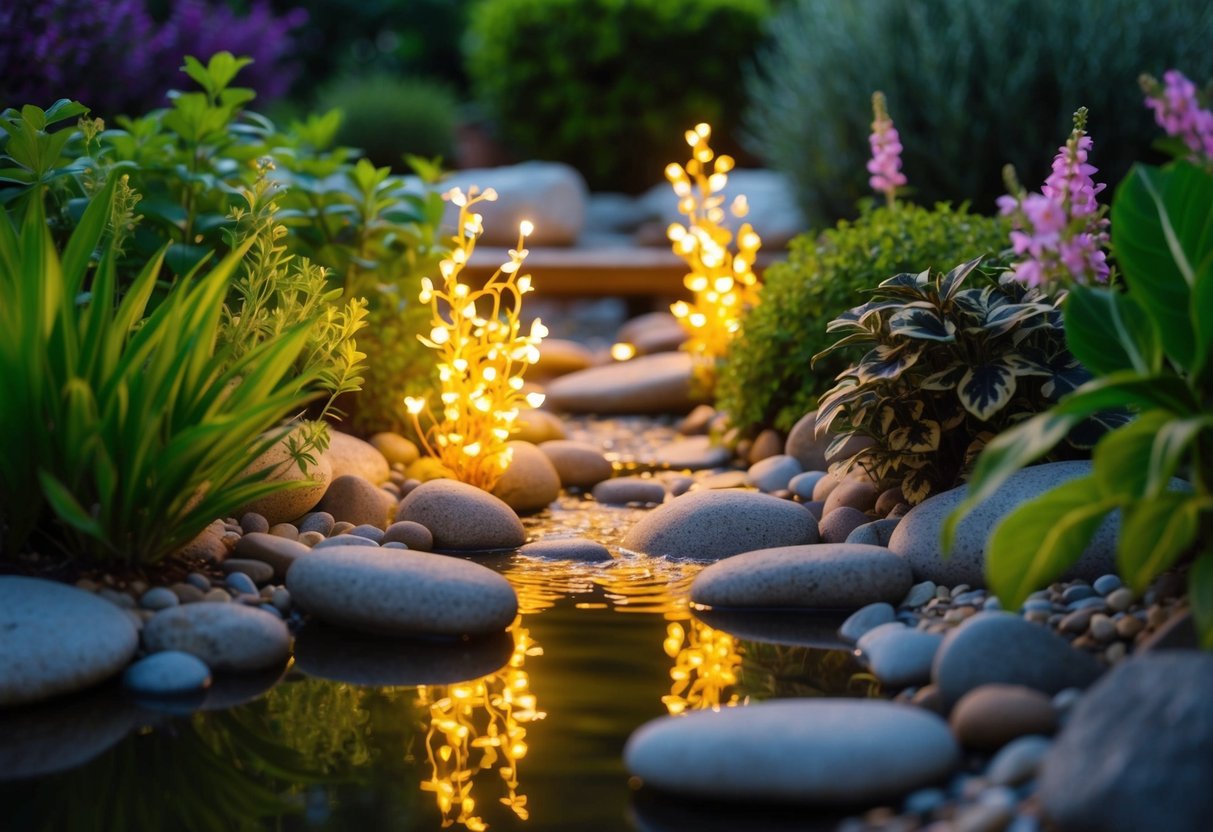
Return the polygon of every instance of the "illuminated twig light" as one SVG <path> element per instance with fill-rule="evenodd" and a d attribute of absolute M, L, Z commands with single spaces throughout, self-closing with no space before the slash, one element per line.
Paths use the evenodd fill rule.
<path fill-rule="evenodd" d="M 697 380 L 709 391 L 714 384 L 716 365 L 739 330 L 743 312 L 757 303 L 759 287 L 753 268 L 761 240 L 749 223 L 742 224 L 736 236 L 737 253 L 729 253 L 733 235 L 723 224 L 725 218 L 723 190 L 735 162 L 730 156 L 714 154 L 708 143 L 711 133 L 710 125 L 702 123 L 686 133 L 686 141 L 692 149 L 692 157 L 684 167 L 674 162 L 667 166 L 665 173 L 679 199 L 679 212 L 687 216 L 687 226 L 673 222 L 666 231 L 674 252 L 686 261 L 690 269 L 683 282 L 693 295 L 692 302 L 680 301 L 670 307 L 689 335 L 683 349 L 692 354 Z M 740 219 L 749 212 L 745 197 L 739 194 L 730 207 L 730 212 Z"/>
<path fill-rule="evenodd" d="M 443 195 L 460 209 L 453 250 L 439 265 L 443 284 L 437 288 L 429 277 L 423 278 L 420 300 L 432 307 L 432 330 L 418 339 L 439 354 L 440 399 L 436 416 L 425 398 L 406 397 L 404 404 L 427 454 L 439 459 L 459 480 L 490 491 L 511 461 L 508 438 L 518 430 L 516 422 L 521 406 L 538 407 L 543 401 L 542 393 L 523 393 L 525 368 L 539 360 L 538 346 L 549 330 L 536 318 L 527 334 L 521 333 L 520 315 L 523 295 L 533 290 L 530 275 L 518 274 L 527 253 L 524 240 L 534 231 L 531 221 L 520 222 L 518 245 L 509 251 L 509 260 L 498 269 L 480 290 L 458 281 L 483 231 L 482 216 L 472 210 L 476 204 L 498 198 L 493 188 L 480 193 L 474 185 L 465 195 L 458 187 Z M 431 426 L 423 431 L 420 418 L 424 412 Z"/>

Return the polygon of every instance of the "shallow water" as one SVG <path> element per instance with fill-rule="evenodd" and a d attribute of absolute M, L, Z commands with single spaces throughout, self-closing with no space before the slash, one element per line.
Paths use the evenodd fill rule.
<path fill-rule="evenodd" d="M 531 561 L 515 555 L 481 559 L 511 580 L 520 596 L 520 617 L 502 637 L 458 644 L 377 640 L 308 625 L 299 633 L 293 663 L 281 672 L 220 680 L 202 703 L 185 704 L 178 715 L 127 700 L 115 686 L 35 709 L 0 713 L 0 779 L 22 777 L 0 783 L 0 830 L 168 829 L 397 830 L 606 830 L 687 828 L 686 808 L 635 790 L 622 765 L 622 751 L 630 732 L 652 717 L 703 707 L 724 707 L 772 697 L 873 694 L 871 681 L 831 634 L 839 621 L 794 615 L 691 611 L 685 596 L 699 566 L 621 552 L 614 544 L 643 512 L 564 497 L 558 507 L 526 521 L 531 536 L 583 535 L 608 543 L 617 559 L 605 564 Z M 693 822 L 696 828 L 742 828 L 711 810 Z"/>

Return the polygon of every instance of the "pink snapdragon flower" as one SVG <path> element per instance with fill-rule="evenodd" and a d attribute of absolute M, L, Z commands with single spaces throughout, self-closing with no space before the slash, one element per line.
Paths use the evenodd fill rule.
<path fill-rule="evenodd" d="M 1011 240 L 1014 253 L 1022 258 L 1011 268 L 1017 278 L 1028 285 L 1051 287 L 1073 283 L 1106 282 L 1109 274 L 1106 253 L 1108 222 L 1096 198 L 1107 184 L 1094 182 L 1092 177 L 1098 170 L 1087 161 L 1093 141 L 1085 132 L 1086 111 L 1084 107 L 1075 114 L 1073 133 L 1054 159 L 1051 172 L 1039 193 L 1025 193 L 1013 183 L 1013 174 L 1008 174 L 1010 189 L 1020 193 L 1004 195 L 997 202 L 1001 214 L 1012 218 Z"/>
<path fill-rule="evenodd" d="M 1196 85 L 1179 71 L 1172 69 L 1164 73 L 1164 84 L 1160 83 L 1150 75 L 1142 75 L 1140 81 L 1143 90 L 1146 94 L 1145 103 L 1154 113 L 1156 122 L 1171 136 L 1180 138 L 1197 159 L 1213 159 L 1213 112 L 1200 106 Z"/>
<path fill-rule="evenodd" d="M 872 157 L 867 164 L 867 169 L 870 174 L 869 184 L 872 189 L 885 195 L 890 206 L 894 204 L 897 188 L 907 185 L 907 179 L 901 171 L 902 162 L 900 156 L 903 148 L 897 130 L 888 114 L 883 94 L 877 91 L 873 96 L 873 106 L 874 118 L 870 140 Z"/>

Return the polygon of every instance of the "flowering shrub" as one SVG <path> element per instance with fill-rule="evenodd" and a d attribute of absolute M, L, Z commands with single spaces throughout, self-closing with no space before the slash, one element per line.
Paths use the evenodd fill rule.
<path fill-rule="evenodd" d="M 1082 107 L 1074 114 L 1074 131 L 1054 159 L 1051 172 L 1040 193 L 1027 194 L 1017 184 L 1012 170 L 1008 167 L 1006 176 L 1013 192 L 998 199 L 1000 214 L 1011 217 L 1014 228 L 1011 237 L 1014 253 L 1021 258 L 1011 267 L 1017 278 L 1030 286 L 1063 286 L 1072 283 L 1107 282 L 1109 270 L 1104 249 L 1108 239 L 1105 211 L 1098 205 L 1096 197 L 1107 185 L 1094 183 L 1092 175 L 1099 170 L 1087 161 L 1094 141 L 1085 132 L 1087 111 Z"/>
<path fill-rule="evenodd" d="M 439 354 L 440 419 L 427 412 L 431 428 L 423 430 L 418 419 L 429 403 L 422 397 L 406 397 L 405 405 L 428 455 L 438 458 L 459 480 L 490 491 L 511 461 L 510 435 L 515 432 L 521 404 L 536 408 L 544 401 L 541 393 L 522 394 L 524 370 L 539 359 L 538 345 L 548 331 L 538 319 L 533 320 L 529 335 L 521 335 L 520 315 L 523 295 L 533 290 L 530 276 L 517 274 L 527 252 L 523 242 L 533 229 L 529 221 L 522 221 L 517 247 L 509 252 L 509 258 L 478 291 L 458 280 L 483 231 L 481 215 L 470 210 L 479 202 L 496 200 L 496 192 L 490 189 L 480 194 L 473 186 L 466 195 L 456 187 L 447 196 L 460 210 L 454 250 L 438 264 L 443 280 L 440 289 L 427 277 L 422 279 L 421 302 L 432 306 L 432 327 L 427 336 L 417 336 L 422 343 Z"/>
<path fill-rule="evenodd" d="M 1154 113 L 1157 124 L 1164 129 L 1168 136 L 1180 139 L 1188 150 L 1190 160 L 1213 159 L 1213 112 L 1201 105 L 1195 85 L 1182 72 L 1172 69 L 1164 73 L 1165 86 L 1149 75 L 1143 75 L 1139 81 L 1146 95 L 1145 103 Z"/>
<path fill-rule="evenodd" d="M 673 162 L 666 167 L 666 175 L 679 199 L 679 211 L 687 216 L 687 226 L 672 222 L 667 231 L 674 252 L 684 259 L 692 271 L 684 277 L 684 285 L 693 295 L 693 302 L 677 301 L 670 309 L 687 331 L 688 339 L 682 348 L 693 357 L 695 378 L 705 391 L 713 390 L 719 361 L 740 329 L 742 315 L 759 302 L 758 281 L 752 269 L 761 240 L 747 222 L 737 232 L 738 252 L 730 256 L 729 249 L 734 234 L 724 225 L 723 196 L 719 195 L 727 183 L 727 175 L 734 165 L 732 157 L 725 155 L 716 156 L 708 144 L 712 128 L 702 122 L 684 135 L 692 150 L 692 158 L 683 166 Z M 739 219 L 749 211 L 744 196 L 737 196 L 730 210 Z"/>
<path fill-rule="evenodd" d="M 872 133 L 869 139 L 872 150 L 872 156 L 867 165 L 867 169 L 870 174 L 869 184 L 874 191 L 885 195 L 887 202 L 890 207 L 895 203 L 897 188 L 907 185 L 907 180 L 901 169 L 902 165 L 901 158 L 902 147 L 898 132 L 888 114 L 884 94 L 876 91 L 872 97 L 874 116 L 872 127 Z"/>

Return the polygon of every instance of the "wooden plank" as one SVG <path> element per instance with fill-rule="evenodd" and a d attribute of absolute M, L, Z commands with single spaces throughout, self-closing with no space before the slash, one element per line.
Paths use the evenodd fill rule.
<path fill-rule="evenodd" d="M 531 274 L 536 291 L 545 296 L 569 296 L 586 297 L 619 296 L 673 297 L 687 294 L 682 281 L 687 272 L 686 264 L 668 249 L 635 247 L 605 248 L 533 248 L 524 263 L 523 272 Z M 509 259 L 506 248 L 477 248 L 461 275 L 473 286 L 482 286 L 500 265 Z M 764 266 L 777 259 L 775 254 L 760 253 L 754 272 L 760 275 Z"/>

